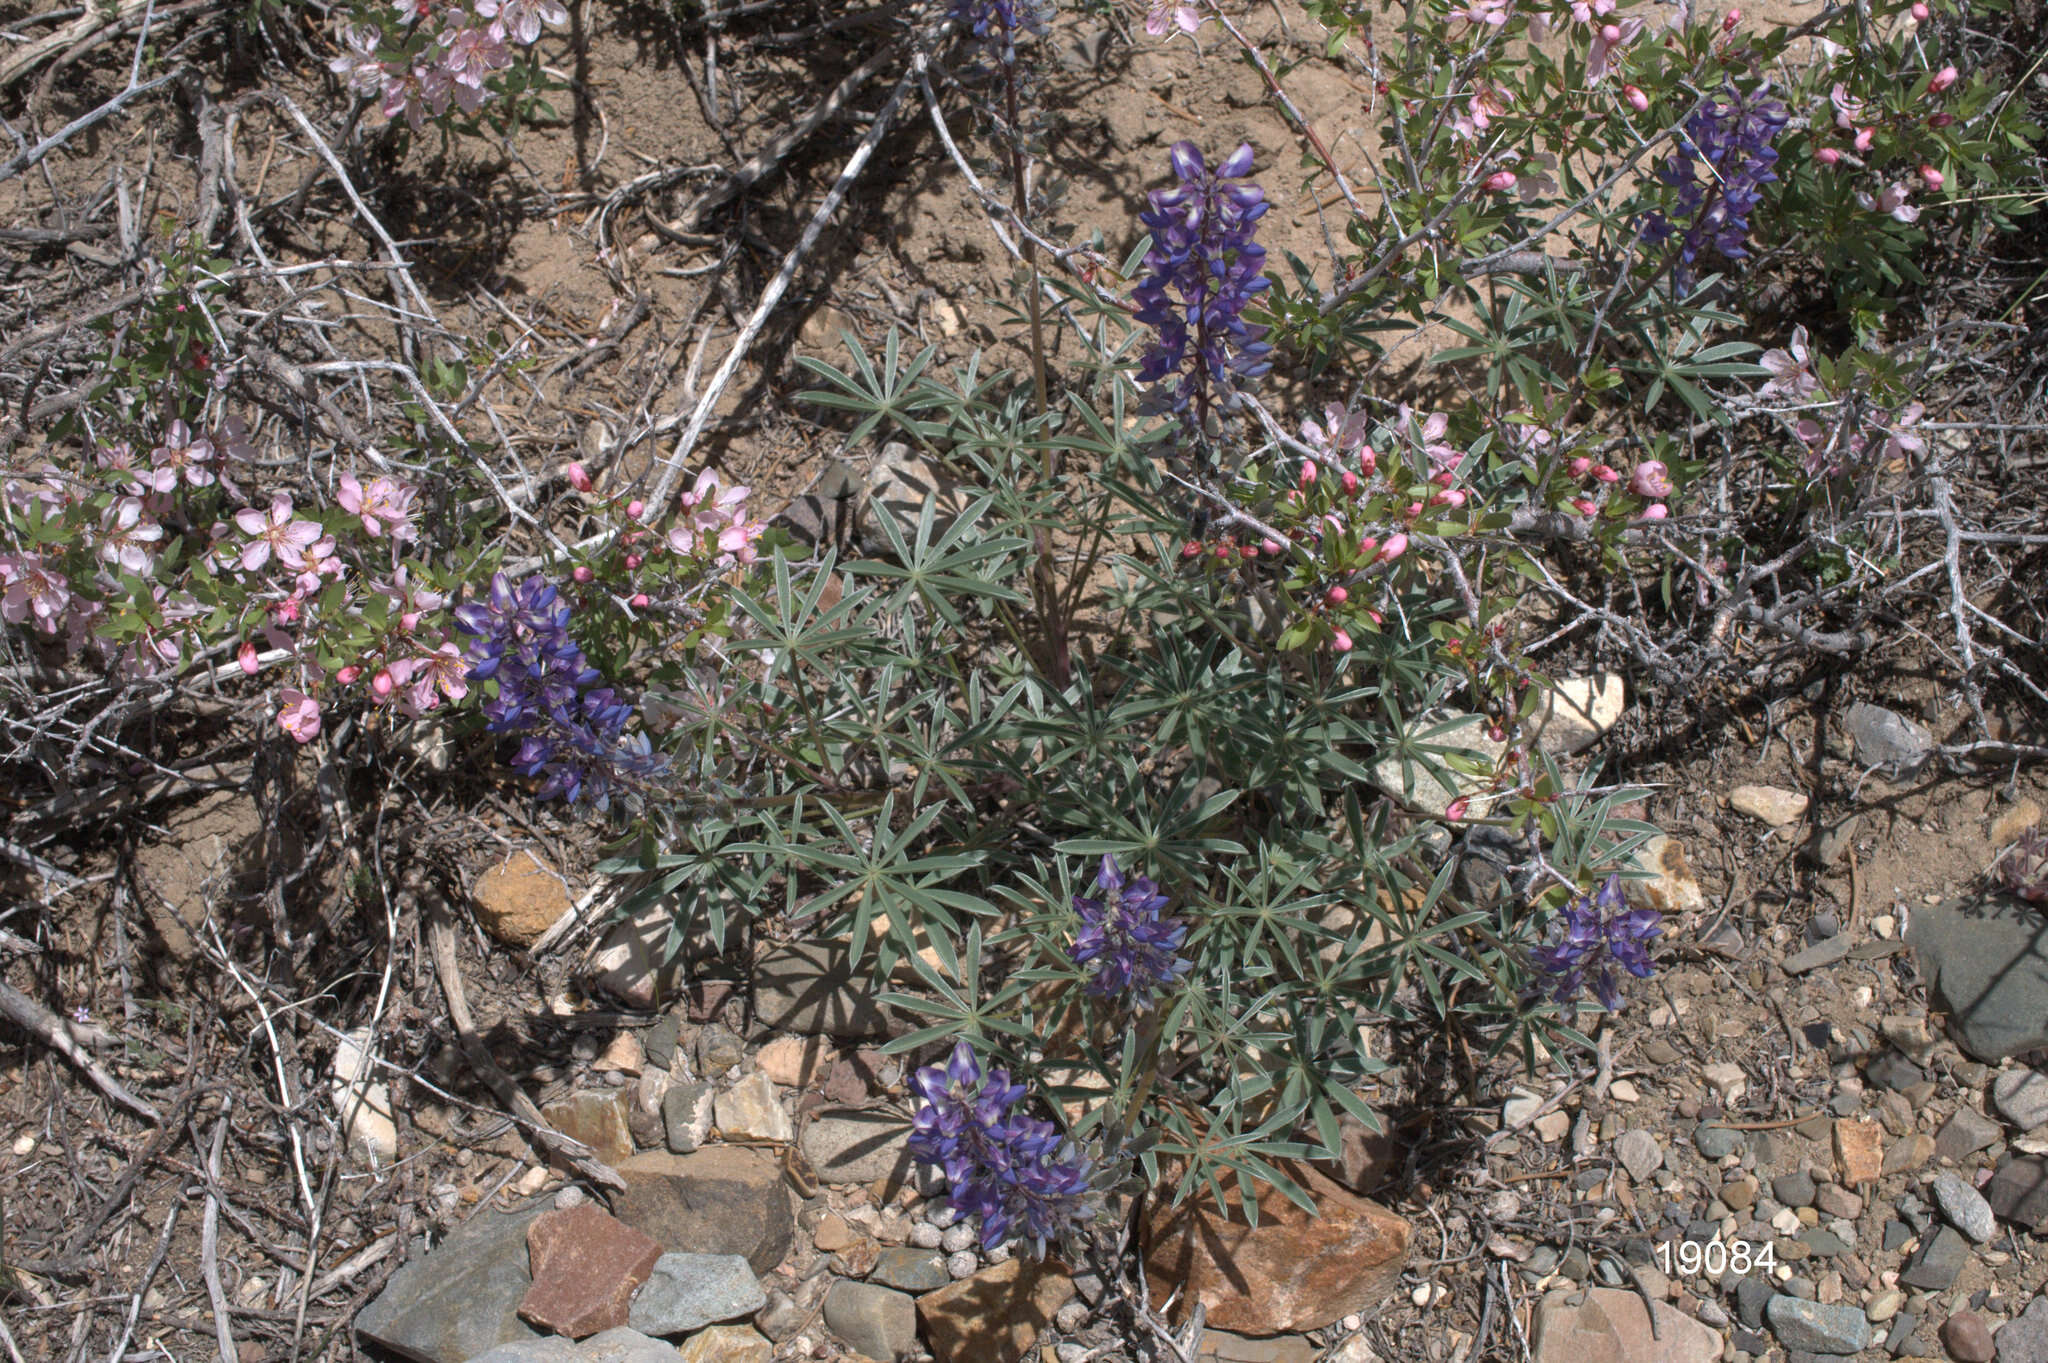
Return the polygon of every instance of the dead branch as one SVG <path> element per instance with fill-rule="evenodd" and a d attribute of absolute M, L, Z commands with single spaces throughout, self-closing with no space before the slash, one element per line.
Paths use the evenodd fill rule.
<path fill-rule="evenodd" d="M 107 1097 L 153 1123 L 161 1124 L 162 1118 L 158 1110 L 134 1095 L 95 1060 L 71 1035 L 62 1019 L 39 1003 L 4 982 L 0 982 L 0 1015 L 38 1037 L 84 1072 Z"/>

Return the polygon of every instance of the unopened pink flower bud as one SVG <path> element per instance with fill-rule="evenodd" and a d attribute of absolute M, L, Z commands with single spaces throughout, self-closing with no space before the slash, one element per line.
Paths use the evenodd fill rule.
<path fill-rule="evenodd" d="M 1342 628 L 1333 632 L 1332 647 L 1338 653 L 1348 653 L 1353 647 L 1353 642 L 1350 636 Z"/>
<path fill-rule="evenodd" d="M 1621 474 L 1606 464 L 1602 463 L 1595 466 L 1592 471 L 1593 477 L 1598 481 L 1605 483 L 1615 483 L 1621 481 Z"/>
<path fill-rule="evenodd" d="M 1853 143 L 1854 149 L 1860 153 L 1869 152 L 1874 139 L 1874 129 L 1866 127 L 1857 130 Z"/>
<path fill-rule="evenodd" d="M 645 511 L 645 504 L 643 500 L 635 499 L 628 503 L 626 510 L 629 517 L 636 520 L 641 518 Z"/>
<path fill-rule="evenodd" d="M 1347 470 L 1341 475 L 1341 484 L 1345 493 L 1349 495 L 1356 495 L 1360 485 L 1358 476 L 1354 473 Z"/>
<path fill-rule="evenodd" d="M 336 675 L 336 681 L 342 685 L 348 685 L 359 679 L 363 671 L 359 665 L 349 665 L 340 669 Z"/>
<path fill-rule="evenodd" d="M 1573 499 L 1570 505 L 1583 516 L 1590 517 L 1596 513 L 1597 507 L 1595 503 L 1584 497 Z"/>
<path fill-rule="evenodd" d="M 565 469 L 566 476 L 571 485 L 579 492 L 590 493 L 594 487 L 586 468 L 580 463 L 571 462 Z"/>
<path fill-rule="evenodd" d="M 1246 560 L 1252 560 L 1257 558 L 1259 551 L 1257 547 L 1248 544 L 1240 547 L 1239 552 L 1240 558 Z"/>
<path fill-rule="evenodd" d="M 1331 605 L 1341 605 L 1348 600 L 1348 590 L 1339 584 L 1329 588 L 1325 594 L 1325 601 Z"/>
<path fill-rule="evenodd" d="M 1423 509 L 1423 503 L 1418 501 L 1409 503 L 1404 510 L 1405 518 L 1412 521 L 1420 515 Z"/>
<path fill-rule="evenodd" d="M 1503 192 L 1513 188 L 1518 179 L 1513 172 L 1504 169 L 1489 175 L 1484 183 L 1489 192 Z"/>
<path fill-rule="evenodd" d="M 1599 31 L 1599 35 L 1602 40 L 1611 46 L 1621 41 L 1622 31 L 1617 24 L 1609 23 L 1602 26 Z"/>
<path fill-rule="evenodd" d="M 1190 559 L 1198 556 L 1201 552 L 1201 547 L 1198 541 L 1190 540 L 1182 545 L 1181 555 L 1182 559 Z"/>
<path fill-rule="evenodd" d="M 1360 458 L 1360 471 L 1362 476 L 1369 478 L 1376 472 L 1376 452 L 1369 448 L 1362 451 Z"/>
<path fill-rule="evenodd" d="M 1402 556 L 1408 546 L 1408 535 L 1398 532 L 1389 537 L 1377 556 L 1378 561 L 1392 561 Z"/>
<path fill-rule="evenodd" d="M 1262 550 L 1269 556 L 1277 556 L 1282 552 L 1283 546 L 1277 541 L 1271 538 L 1265 538 L 1261 544 Z"/>
<path fill-rule="evenodd" d="M 1815 152 L 1815 159 L 1823 165 L 1832 166 L 1839 162 L 1842 154 L 1838 149 L 1831 147 L 1822 147 Z"/>
<path fill-rule="evenodd" d="M 1591 472 L 1592 462 L 1590 458 L 1582 456 L 1573 458 L 1566 467 L 1570 476 L 1575 479 L 1583 479 Z"/>
<path fill-rule="evenodd" d="M 1931 78 L 1929 85 L 1929 92 L 1935 94 L 1943 93 L 1957 82 L 1959 75 L 1956 67 L 1949 65 L 1944 67 Z"/>
<path fill-rule="evenodd" d="M 1921 179 L 1929 190 L 1938 190 L 1942 188 L 1945 182 L 1945 176 L 1931 165 L 1923 164 L 1917 169 Z"/>
<path fill-rule="evenodd" d="M 1368 536 L 1360 540 L 1359 549 L 1360 556 L 1369 559 L 1375 554 L 1378 548 L 1378 541 L 1376 537 Z"/>
<path fill-rule="evenodd" d="M 1928 116 L 1927 123 L 1930 128 L 1939 129 L 1953 125 L 1956 121 L 1955 115 L 1946 111 L 1939 111 Z"/>
<path fill-rule="evenodd" d="M 1926 22 L 1931 16 L 1931 9 L 1921 0 L 1917 0 L 1911 7 L 1911 13 L 1916 22 Z"/>
<path fill-rule="evenodd" d="M 594 573 L 591 568 L 586 565 L 577 565 L 572 571 L 572 577 L 578 584 L 586 584 L 594 580 Z"/>
<path fill-rule="evenodd" d="M 1468 499 L 1468 495 L 1465 489 L 1455 488 L 1441 491 L 1431 499 L 1433 504 L 1446 505 L 1454 508 L 1462 508 Z"/>
<path fill-rule="evenodd" d="M 395 689 L 396 682 L 389 670 L 381 668 L 374 675 L 371 682 L 371 688 L 374 694 L 380 699 L 390 696 Z"/>
<path fill-rule="evenodd" d="M 420 612 L 415 611 L 401 612 L 400 619 L 401 629 L 405 632 L 410 633 L 416 629 L 420 618 Z"/>
<path fill-rule="evenodd" d="M 1730 32 L 1741 22 L 1743 11 L 1738 7 L 1731 7 L 1724 16 L 1722 27 L 1724 32 Z"/>
<path fill-rule="evenodd" d="M 624 560 L 625 565 L 629 571 L 638 569 L 644 561 L 643 556 L 636 554 L 628 554 Z"/>
<path fill-rule="evenodd" d="M 253 676 L 259 671 L 258 652 L 254 642 L 244 641 L 237 651 L 237 663 L 245 675 Z"/>
<path fill-rule="evenodd" d="M 1648 505 L 1641 513 L 1641 519 L 1652 521 L 1665 519 L 1668 515 L 1668 509 L 1666 505 L 1660 502 Z"/>
<path fill-rule="evenodd" d="M 1449 802 L 1445 809 L 1445 818 L 1454 821 L 1459 821 L 1465 818 L 1469 809 L 1469 797 L 1460 797 Z"/>
<path fill-rule="evenodd" d="M 1304 487 L 1311 485 L 1317 480 L 1317 465 L 1313 459 L 1305 459 L 1299 471 L 1299 482 Z"/>
<path fill-rule="evenodd" d="M 643 609 L 651 605 L 651 599 L 646 593 L 638 593 L 630 598 L 629 604 L 636 609 Z"/>
<path fill-rule="evenodd" d="M 1214 557 L 1220 561 L 1230 559 L 1232 556 L 1230 547 L 1226 545 L 1218 544 L 1214 550 Z"/>
<path fill-rule="evenodd" d="M 1633 85 L 1624 85 L 1623 94 L 1628 104 L 1638 112 L 1645 112 L 1649 107 L 1650 102 L 1646 94 L 1639 88 Z"/>

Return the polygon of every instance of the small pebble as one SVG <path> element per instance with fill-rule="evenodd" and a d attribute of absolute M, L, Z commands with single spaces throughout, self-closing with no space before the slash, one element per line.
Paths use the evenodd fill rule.
<path fill-rule="evenodd" d="M 979 1267 L 978 1257 L 971 1251 L 963 1250 L 951 1254 L 945 1262 L 949 1276 L 956 1280 L 964 1279 L 973 1275 Z"/>
<path fill-rule="evenodd" d="M 917 1248 L 926 1249 L 939 1249 L 942 1245 L 943 1233 L 938 1227 L 925 1222 L 916 1222 L 911 1228 L 909 1236 L 910 1243 Z"/>
<path fill-rule="evenodd" d="M 1062 1334 L 1072 1334 L 1084 1327 L 1090 1314 L 1088 1307 L 1084 1303 L 1077 1301 L 1069 1301 L 1060 1307 L 1055 1317 L 1055 1326 Z"/>
<path fill-rule="evenodd" d="M 972 1225 L 965 1223 L 957 1223 L 946 1229 L 941 1236 L 941 1247 L 949 1253 L 959 1253 L 967 1250 L 976 1243 L 976 1233 Z"/>
<path fill-rule="evenodd" d="M 1941 1335 L 1943 1343 L 1957 1363 L 1991 1363 L 1996 1351 L 1991 1332 L 1982 1318 L 1970 1311 L 1951 1316 L 1942 1326 Z"/>

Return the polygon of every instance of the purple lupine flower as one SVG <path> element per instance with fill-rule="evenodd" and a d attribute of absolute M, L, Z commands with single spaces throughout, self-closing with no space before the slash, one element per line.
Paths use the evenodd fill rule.
<path fill-rule="evenodd" d="M 465 651 L 469 681 L 497 680 L 497 695 L 482 704 L 487 730 L 521 738 L 512 765 L 523 774 L 542 778 L 538 799 L 587 800 L 603 811 L 616 788 L 645 785 L 665 770 L 666 758 L 654 752 L 645 733 L 626 733 L 635 709 L 617 698 L 568 632 L 572 611 L 553 585 L 536 575 L 516 585 L 499 572 L 485 598 L 457 608 L 453 613 L 457 626 L 471 637 Z"/>
<path fill-rule="evenodd" d="M 1078 1225 L 1088 1213 L 1091 1161 L 1051 1123 L 1026 1116 L 1019 1110 L 1027 1092 L 1001 1066 L 984 1070 L 968 1042 L 961 1039 L 945 1062 L 916 1070 L 910 1084 L 921 1099 L 907 1147 L 916 1159 L 939 1168 L 947 1177 L 949 1202 L 960 1214 L 980 1217 L 982 1247 L 991 1250 L 1014 1235 L 1026 1241 L 1041 1258 L 1047 1245 Z"/>
<path fill-rule="evenodd" d="M 1251 146 L 1242 145 L 1212 172 L 1193 143 L 1184 141 L 1173 146 L 1170 159 L 1179 184 L 1148 194 L 1149 208 L 1139 215 L 1153 238 L 1145 259 L 1148 275 L 1133 291 L 1135 321 L 1154 328 L 1158 336 L 1143 358 L 1136 378 L 1154 386 L 1148 397 L 1149 409 L 1178 415 L 1186 425 L 1200 428 L 1215 397 L 1237 380 L 1258 378 L 1270 370 L 1270 346 L 1262 338 L 1267 328 L 1246 323 L 1241 316 L 1251 299 L 1272 283 L 1263 272 L 1266 250 L 1254 240 L 1255 229 L 1269 206 L 1260 187 L 1240 182 L 1254 160 Z"/>
<path fill-rule="evenodd" d="M 1561 930 L 1557 941 L 1532 949 L 1531 958 L 1540 970 L 1552 977 L 1551 994 L 1569 1016 L 1575 1013 L 1578 996 L 1589 981 L 1604 1009 L 1618 1011 L 1623 1002 L 1612 967 L 1617 964 L 1636 978 L 1648 978 L 1655 968 L 1648 951 L 1651 940 L 1661 934 L 1661 915 L 1653 909 L 1627 909 L 1619 875 L 1611 875 L 1594 894 L 1576 896 L 1560 910 L 1556 921 Z"/>
<path fill-rule="evenodd" d="M 1673 268 L 1675 285 L 1681 292 L 1690 288 L 1697 258 L 1710 247 L 1728 260 L 1746 259 L 1751 213 L 1761 200 L 1761 186 L 1778 180 L 1772 168 L 1779 157 L 1771 142 L 1790 120 L 1784 105 L 1757 92 L 1747 95 L 1732 92 L 1726 101 L 1708 101 L 1687 120 L 1678 151 L 1658 170 L 1658 177 L 1678 191 L 1670 212 L 1651 212 L 1642 229 L 1644 240 L 1660 245 L 1677 237 L 1679 245 Z"/>
<path fill-rule="evenodd" d="M 1094 965 L 1085 989 L 1098 997 L 1121 999 L 1134 1014 L 1150 1008 L 1158 991 L 1170 988 L 1191 969 L 1191 963 L 1177 955 L 1189 930 L 1184 920 L 1159 915 L 1168 901 L 1152 880 L 1143 876 L 1125 877 L 1112 856 L 1103 856 L 1095 882 L 1101 898 L 1074 897 L 1073 904 L 1083 923 L 1069 952 L 1077 965 Z"/>

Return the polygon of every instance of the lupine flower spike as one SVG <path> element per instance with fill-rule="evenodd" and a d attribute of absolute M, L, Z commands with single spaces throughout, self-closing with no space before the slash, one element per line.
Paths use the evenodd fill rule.
<path fill-rule="evenodd" d="M 1112 856 L 1103 856 L 1095 882 L 1100 898 L 1074 897 L 1073 904 L 1083 923 L 1070 951 L 1075 964 L 1092 967 L 1085 989 L 1097 997 L 1118 999 L 1134 1013 L 1149 1010 L 1158 992 L 1171 988 L 1191 969 L 1191 963 L 1177 955 L 1188 934 L 1185 920 L 1160 915 L 1168 901 L 1152 880 L 1143 876 L 1125 877 Z"/>
<path fill-rule="evenodd" d="M 912 1157 L 942 1170 L 948 1182 L 948 1200 L 957 1212 L 981 1218 L 981 1244 L 991 1250 L 1013 1236 L 1023 1238 L 1041 1258 L 1048 1244 L 1080 1224 L 1088 1209 L 1090 1160 L 1050 1123 L 1021 1114 L 1026 1088 L 1011 1083 L 1008 1072 L 999 1066 L 985 1071 L 968 1042 L 960 1040 L 946 1062 L 916 1070 L 910 1084 L 921 1100 L 908 1144 Z"/>
<path fill-rule="evenodd" d="M 1773 168 L 1779 155 L 1771 143 L 1790 121 L 1784 105 L 1759 93 L 1706 103 L 1688 119 L 1679 149 L 1658 171 L 1659 178 L 1678 190 L 1671 214 L 1652 213 L 1642 229 L 1644 239 L 1656 245 L 1678 239 L 1678 252 L 1673 267 L 1675 285 L 1681 293 L 1690 290 L 1698 257 L 1710 247 L 1728 260 L 1746 259 L 1751 213 L 1761 200 L 1761 185 L 1777 181 Z"/>
<path fill-rule="evenodd" d="M 1648 951 L 1651 940 L 1661 934 L 1661 915 L 1653 909 L 1628 909 L 1618 876 L 1610 876 L 1594 894 L 1576 896 L 1561 909 L 1555 921 L 1560 933 L 1556 941 L 1530 951 L 1535 965 L 1551 978 L 1551 995 L 1569 1017 L 1575 1015 L 1579 995 L 1589 982 L 1601 1005 L 1609 1011 L 1619 1011 L 1623 1002 L 1613 967 L 1617 965 L 1637 978 L 1648 978 L 1655 968 Z"/>

